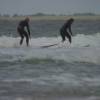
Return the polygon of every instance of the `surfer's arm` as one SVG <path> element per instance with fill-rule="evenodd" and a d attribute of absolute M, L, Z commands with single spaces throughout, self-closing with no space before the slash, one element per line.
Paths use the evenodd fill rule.
<path fill-rule="evenodd" d="M 27 28 L 29 36 L 30 38 L 30 29 L 28 24 L 27 23 Z"/>
<path fill-rule="evenodd" d="M 69 31 L 72 36 L 71 26 L 69 26 Z"/>

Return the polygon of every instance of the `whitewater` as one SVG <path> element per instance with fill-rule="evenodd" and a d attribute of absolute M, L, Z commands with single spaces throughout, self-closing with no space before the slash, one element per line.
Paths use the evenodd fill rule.
<path fill-rule="evenodd" d="M 61 42 L 61 38 L 59 34 L 58 35 L 58 30 L 63 21 L 33 21 L 31 24 L 31 35 L 30 44 L 27 48 L 26 44 L 26 40 L 24 39 L 23 43 L 20 47 L 19 43 L 20 39 L 15 30 L 16 22 L 9 21 L 5 23 L 4 24 L 2 20 L 2 24 L 0 23 L 1 28 L 0 33 L 0 100 L 100 100 L 100 32 L 99 27 L 100 23 L 97 21 L 78 21 L 74 24 L 73 29 L 72 43 L 70 44 L 67 38 L 65 42 L 63 43 Z M 56 45 L 47 47 L 52 44 L 58 44 Z M 11 32 L 11 34 L 9 34 L 9 29 Z M 95 26 L 95 29 L 92 28 Z"/>
<path fill-rule="evenodd" d="M 19 45 L 20 38 L 19 37 L 15 38 L 13 37 L 1 36 L 0 39 L 0 53 L 1 55 L 5 54 L 12 55 L 20 55 L 18 54 L 25 56 L 20 59 L 23 60 L 21 59 L 33 58 L 39 58 L 44 59 L 49 58 L 53 59 L 62 60 L 69 62 L 75 62 L 73 61 L 80 62 L 87 62 L 100 64 L 100 52 L 99 54 L 100 48 L 100 34 L 98 33 L 94 35 L 89 35 L 77 34 L 77 35 L 72 37 L 72 43 L 71 45 L 67 39 L 64 43 L 61 42 L 61 38 L 59 37 L 47 37 L 35 38 L 31 38 L 30 42 L 30 46 L 28 48 L 26 45 L 26 40 L 24 40 L 24 42 L 22 46 Z M 51 45 L 56 43 L 58 43 L 57 45 L 48 47 L 47 48 L 43 48 L 41 47 L 46 46 Z M 9 51 L 12 50 L 13 52 Z M 27 51 L 28 49 L 29 51 L 29 52 Z"/>

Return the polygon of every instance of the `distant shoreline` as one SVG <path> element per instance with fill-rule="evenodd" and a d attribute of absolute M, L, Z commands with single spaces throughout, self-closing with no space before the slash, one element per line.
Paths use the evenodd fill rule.
<path fill-rule="evenodd" d="M 76 20 L 100 20 L 100 15 L 91 16 L 87 15 L 89 16 L 85 15 L 82 15 L 84 16 L 29 16 L 31 20 L 35 21 L 36 20 L 66 20 L 70 18 L 74 18 Z M 0 20 L 21 20 L 25 18 L 27 16 L 20 16 L 16 17 L 0 17 Z"/>

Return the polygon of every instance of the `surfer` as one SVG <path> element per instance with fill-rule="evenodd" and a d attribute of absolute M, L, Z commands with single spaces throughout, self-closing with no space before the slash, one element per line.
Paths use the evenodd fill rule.
<path fill-rule="evenodd" d="M 29 28 L 29 21 L 30 21 L 29 17 L 26 17 L 25 19 L 19 22 L 18 27 L 17 27 L 17 30 L 21 38 L 21 40 L 20 40 L 20 45 L 22 45 L 24 37 L 26 38 L 26 44 L 27 44 L 27 46 L 29 45 L 29 38 L 30 38 L 30 28 Z M 25 29 L 25 28 L 27 28 Z M 26 30 L 27 29 L 27 30 Z"/>
<path fill-rule="evenodd" d="M 65 24 L 61 27 L 60 32 L 60 34 L 62 38 L 62 42 L 63 42 L 67 39 L 65 39 L 66 36 L 71 44 L 72 40 L 71 37 L 72 35 L 71 26 L 74 21 L 73 17 L 72 19 L 71 17 L 70 19 L 65 22 L 67 23 L 63 23 Z"/>

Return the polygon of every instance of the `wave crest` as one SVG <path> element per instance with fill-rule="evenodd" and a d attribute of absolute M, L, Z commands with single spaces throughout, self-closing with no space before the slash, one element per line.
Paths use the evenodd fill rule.
<path fill-rule="evenodd" d="M 94 47 L 99 46 L 100 48 L 100 33 L 96 33 L 95 35 L 91 35 L 77 34 L 77 35 L 72 37 L 72 44 L 70 45 L 67 39 L 66 42 L 62 43 L 61 42 L 61 37 L 44 37 L 32 38 L 30 41 L 30 46 L 33 47 L 38 47 L 42 46 L 49 45 L 53 44 L 58 43 L 58 46 L 54 46 L 57 47 L 70 47 L 68 46 L 73 47 L 80 47 L 85 46 L 83 47 L 96 46 Z M 20 39 L 19 37 L 14 38 L 14 37 L 1 36 L 0 39 L 0 47 L 20 47 L 19 43 Z M 27 46 L 26 45 L 25 41 L 24 39 L 23 45 L 21 47 Z"/>

